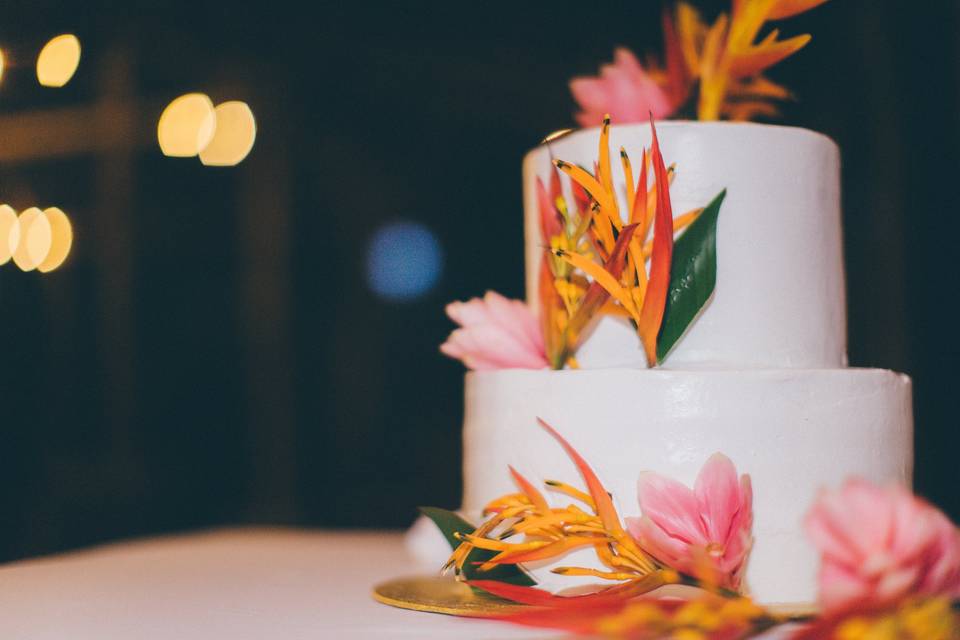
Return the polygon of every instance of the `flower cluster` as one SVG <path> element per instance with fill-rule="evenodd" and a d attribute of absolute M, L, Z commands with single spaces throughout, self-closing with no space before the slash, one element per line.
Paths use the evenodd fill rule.
<path fill-rule="evenodd" d="M 701 120 L 748 120 L 760 116 L 777 116 L 775 101 L 790 98 L 789 90 L 762 75 L 766 70 L 803 48 L 810 40 L 809 34 L 779 40 L 779 30 L 773 29 L 760 39 L 765 23 L 792 17 L 822 4 L 827 0 L 733 0 L 731 12 L 721 14 L 709 25 L 697 10 L 686 2 L 678 2 L 674 11 L 663 13 L 664 50 L 663 63 L 651 58 L 645 68 L 629 50 L 622 48 L 615 49 L 613 64 L 602 66 L 598 78 L 574 78 L 570 84 L 571 92 L 582 109 L 576 119 L 583 125 L 594 122 L 599 114 L 610 112 L 621 122 L 641 122 L 651 113 L 660 118 L 675 116 L 694 97 L 697 118 Z"/>
<path fill-rule="evenodd" d="M 621 147 L 619 155 L 625 183 L 626 207 L 621 211 L 614 179 L 610 148 L 610 117 L 605 115 L 600 132 L 599 155 L 593 173 L 573 163 L 557 159 L 547 185 L 538 178 L 536 185 L 541 237 L 545 248 L 539 276 L 539 331 L 532 329 L 534 315 L 519 302 L 511 302 L 492 292 L 484 299 L 450 305 L 447 312 L 461 326 L 440 349 L 474 369 L 507 368 L 578 367 L 575 355 L 588 328 L 604 314 L 626 318 L 636 328 L 650 367 L 659 363 L 714 290 L 716 261 L 713 247 L 716 219 L 723 193 L 705 208 L 694 209 L 674 218 L 669 190 L 675 168 L 666 166 L 652 120 L 652 149 L 644 149 L 636 182 L 629 154 Z M 684 262 L 683 267 L 695 270 L 678 274 L 674 259 L 674 234 L 685 231 L 677 242 L 688 242 L 704 259 Z M 561 175 L 569 177 L 572 198 L 568 200 L 563 194 Z M 668 315 L 668 297 L 682 313 Z"/>
<path fill-rule="evenodd" d="M 497 617 L 516 624 L 556 629 L 592 636 L 644 638 L 674 637 L 711 639 L 752 637 L 787 621 L 741 594 L 741 580 L 752 541 L 752 491 L 749 475 L 739 476 L 731 460 L 717 453 L 705 463 L 692 489 L 658 474 L 642 473 L 637 487 L 641 517 L 621 521 L 609 495 L 589 465 L 563 437 L 541 419 L 540 423 L 561 445 L 580 471 L 587 491 L 548 479 L 547 488 L 577 502 L 561 508 L 551 507 L 544 495 L 514 469 L 510 469 L 520 492 L 496 499 L 485 508 L 489 519 L 471 533 L 455 536 L 459 542 L 447 564 L 473 587 L 528 607 Z M 806 515 L 807 533 L 821 555 L 820 586 L 821 616 L 807 619 L 794 631 L 793 640 L 845 640 L 864 637 L 882 640 L 960 640 L 960 532 L 943 513 L 899 486 L 883 488 L 855 478 L 836 491 L 823 493 Z M 524 584 L 482 578 L 492 569 L 553 560 L 579 548 L 592 548 L 605 570 L 583 567 L 554 567 L 554 574 L 596 577 L 610 585 L 579 596 L 558 595 Z M 698 586 L 702 595 L 685 600 L 655 598 L 651 592 L 667 585 Z M 492 553 L 467 576 L 463 570 L 474 549 Z"/>
<path fill-rule="evenodd" d="M 610 496 L 586 461 L 558 432 L 541 419 L 540 424 L 559 442 L 580 472 L 587 487 L 585 492 L 553 479 L 546 481 L 547 488 L 579 503 L 560 508 L 551 507 L 542 493 L 516 470 L 510 470 L 520 492 L 503 496 L 486 505 L 485 515 L 490 517 L 471 534 L 460 536 L 461 542 L 447 563 L 459 575 L 474 548 L 497 552 L 479 567 L 480 573 L 498 566 L 552 560 L 580 548 L 592 548 L 607 571 L 583 567 L 557 567 L 551 570 L 560 575 L 590 576 L 611 582 L 615 585 L 588 597 L 567 598 L 548 595 L 533 588 L 483 581 L 470 582 L 494 594 L 521 602 L 598 602 L 640 595 L 668 584 L 684 584 L 730 594 L 738 589 L 751 543 L 752 493 L 748 475 L 739 478 L 731 461 L 720 453 L 713 456 L 702 469 L 693 489 L 653 473 L 642 474 L 638 495 L 642 518 L 626 521 L 626 528 L 617 513 Z"/>

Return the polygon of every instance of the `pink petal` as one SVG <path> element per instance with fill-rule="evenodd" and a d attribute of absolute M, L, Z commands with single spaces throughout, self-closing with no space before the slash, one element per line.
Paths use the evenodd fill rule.
<path fill-rule="evenodd" d="M 960 596 L 960 534 L 950 521 L 940 512 L 934 512 L 935 516 L 933 526 L 938 530 L 935 539 L 926 552 L 923 559 L 924 565 L 928 568 L 923 580 L 919 586 L 920 591 L 927 593 L 941 593 L 956 597 Z"/>
<path fill-rule="evenodd" d="M 483 299 L 473 299 L 467 302 L 453 302 L 446 307 L 447 314 L 462 327 L 453 331 L 448 339 L 440 348 L 441 352 L 451 357 L 459 359 L 469 368 L 478 370 L 510 368 L 542 369 L 548 366 L 541 328 L 535 316 L 523 302 L 508 299 L 489 290 Z"/>
<path fill-rule="evenodd" d="M 526 342 L 515 335 L 505 332 L 499 327 L 491 325 L 481 325 L 461 330 L 461 341 L 468 351 L 491 362 L 499 364 L 501 368 L 541 368 L 546 362 L 542 355 L 532 350 Z"/>
<path fill-rule="evenodd" d="M 731 460 L 719 452 L 710 457 L 701 470 L 697 477 L 694 490 L 698 500 L 705 530 L 709 539 L 725 545 L 732 532 L 731 526 L 740 510 L 741 489 L 739 484 L 736 470 Z"/>
<path fill-rule="evenodd" d="M 808 537 L 821 554 L 824 561 L 838 562 L 848 566 L 855 566 L 860 560 L 860 552 L 852 543 L 836 533 L 832 515 L 819 501 L 808 513 L 804 522 L 805 530 Z"/>
<path fill-rule="evenodd" d="M 543 351 L 544 347 L 542 335 L 539 324 L 527 306 L 522 302 L 515 300 L 510 300 L 495 292 L 489 291 L 485 294 L 484 302 L 495 323 L 511 334 L 526 341 L 526 346 L 529 351 Z"/>
<path fill-rule="evenodd" d="M 872 586 L 855 573 L 840 565 L 832 563 L 825 563 L 821 568 L 819 576 L 819 594 L 820 604 L 828 611 L 834 611 L 845 608 L 854 602 L 869 598 L 873 590 Z"/>
<path fill-rule="evenodd" d="M 469 326 L 493 322 L 493 318 L 490 314 L 488 309 L 481 299 L 475 298 L 465 302 L 456 301 L 448 304 L 445 310 L 449 318 L 461 326 Z"/>
<path fill-rule="evenodd" d="M 641 473 L 638 483 L 638 499 L 643 515 L 648 517 L 669 535 L 678 538 L 687 543 L 704 546 L 709 543 L 701 524 L 701 519 L 698 501 L 693 491 L 681 483 L 652 472 Z"/>
<path fill-rule="evenodd" d="M 625 519 L 629 533 L 645 551 L 665 564 L 678 570 L 684 569 L 693 564 L 689 545 L 682 541 L 668 535 L 648 517 Z"/>
<path fill-rule="evenodd" d="M 441 345 L 440 349 L 442 353 L 456 359 L 460 359 L 470 370 L 494 370 L 504 368 L 499 363 L 488 359 L 476 349 L 474 343 L 464 328 L 453 331 L 447 341 Z"/>
<path fill-rule="evenodd" d="M 668 117 L 677 106 L 672 104 L 668 95 L 644 70 L 637 58 L 627 49 L 619 48 L 614 51 L 614 63 L 601 65 L 599 78 L 574 78 L 570 83 L 571 93 L 582 110 L 576 117 L 581 126 L 597 126 L 605 113 L 609 113 L 614 121 L 621 123 L 639 122 L 646 121 L 652 111 L 655 118 Z"/>

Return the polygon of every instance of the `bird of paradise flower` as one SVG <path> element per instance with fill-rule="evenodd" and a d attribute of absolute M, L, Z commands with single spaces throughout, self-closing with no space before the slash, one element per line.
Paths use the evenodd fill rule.
<path fill-rule="evenodd" d="M 610 118 L 606 115 L 601 126 L 598 159 L 593 172 L 561 159 L 555 160 L 549 190 L 538 177 L 537 194 L 541 232 L 548 249 L 540 268 L 539 289 L 542 325 L 547 357 L 552 367 L 577 366 L 575 355 L 590 323 L 604 313 L 628 318 L 637 330 L 650 367 L 660 363 L 712 293 L 716 279 L 715 232 L 717 214 L 725 192 L 721 192 L 709 205 L 674 216 L 669 190 L 676 169 L 665 165 L 655 125 L 651 119 L 653 138 L 651 150 L 643 149 L 637 183 L 627 150 L 620 148 L 620 158 L 626 185 L 627 210 L 621 213 L 614 185 L 610 149 Z M 570 205 L 562 194 L 560 172 L 570 178 L 573 197 Z M 689 229 L 681 238 L 683 250 L 674 255 L 674 233 Z"/>

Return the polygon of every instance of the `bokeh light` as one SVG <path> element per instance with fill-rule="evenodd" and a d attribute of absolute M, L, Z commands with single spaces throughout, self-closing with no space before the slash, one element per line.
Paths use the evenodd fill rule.
<path fill-rule="evenodd" d="M 68 83 L 75 73 L 79 65 L 81 54 L 81 47 L 78 38 L 72 34 L 64 34 L 55 37 L 46 43 L 38 56 L 36 65 L 37 77 L 40 84 L 47 87 L 62 87 Z"/>
<path fill-rule="evenodd" d="M 213 103 L 207 95 L 200 93 L 189 93 L 174 99 L 164 110 L 158 123 L 157 133 L 159 145 L 164 155 L 174 157 L 191 157 L 196 156 L 209 145 L 216 132 L 217 119 Z"/>
<path fill-rule="evenodd" d="M 20 223 L 16 212 L 10 205 L 4 204 L 0 206 L 0 265 L 6 264 L 12 257 L 13 252 L 20 243 Z"/>
<path fill-rule="evenodd" d="M 4 52 L 0 49 L 0 82 L 2 80 L 6 66 L 6 56 Z"/>
<path fill-rule="evenodd" d="M 368 286 L 379 297 L 392 301 L 405 301 L 418 298 L 426 294 L 437 284 L 443 269 L 443 253 L 441 245 L 433 232 L 421 223 L 402 221 L 388 224 L 378 229 L 374 234 L 368 246 L 366 261 Z"/>
<path fill-rule="evenodd" d="M 215 110 L 216 122 L 215 134 L 209 144 L 199 152 L 200 161 L 206 166 L 234 166 L 241 162 L 252 150 L 256 136 L 256 125 L 253 112 L 247 104 L 241 101 L 228 101 L 216 106 Z"/>
<path fill-rule="evenodd" d="M 49 251 L 46 256 L 37 266 L 38 271 L 45 273 L 52 271 L 62 265 L 68 256 L 72 246 L 73 238 L 72 226 L 66 214 L 60 209 L 55 206 L 42 211 L 49 224 L 51 231 L 51 239 Z"/>
<path fill-rule="evenodd" d="M 21 270 L 30 271 L 34 269 L 45 260 L 50 251 L 52 236 L 52 231 L 50 223 L 43 211 L 36 207 L 30 207 L 22 212 L 19 217 L 20 233 L 19 243 L 15 246 L 10 246 L 14 261 Z"/>

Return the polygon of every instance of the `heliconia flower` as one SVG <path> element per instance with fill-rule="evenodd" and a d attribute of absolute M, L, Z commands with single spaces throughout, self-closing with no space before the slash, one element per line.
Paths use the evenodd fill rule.
<path fill-rule="evenodd" d="M 838 491 L 822 494 L 808 514 L 805 522 L 807 533 L 821 553 L 821 565 L 819 578 L 821 604 L 827 612 L 860 604 L 881 605 L 894 602 L 907 595 L 960 597 L 960 533 L 943 513 L 901 487 L 881 488 L 861 479 L 851 479 Z"/>
<path fill-rule="evenodd" d="M 667 93 L 643 68 L 635 56 L 627 48 L 617 48 L 614 52 L 614 62 L 601 67 L 599 77 L 587 77 L 575 78 L 570 81 L 570 89 L 581 110 L 576 116 L 578 123 L 583 127 L 591 126 L 602 120 L 606 113 L 614 120 L 621 124 L 647 121 L 652 113 L 657 120 L 673 115 L 677 105 L 672 103 Z"/>
<path fill-rule="evenodd" d="M 710 584 L 733 590 L 739 589 L 751 543 L 752 509 L 752 490 L 749 476 L 745 474 L 739 477 L 733 463 L 724 455 L 716 453 L 704 464 L 692 490 L 679 482 L 652 472 L 642 474 L 638 483 L 638 498 L 643 517 L 627 519 L 628 529 L 644 550 L 671 568 Z"/>
<path fill-rule="evenodd" d="M 539 369 L 547 366 L 543 336 L 540 324 L 527 305 L 520 301 L 508 299 L 494 291 L 488 291 L 482 299 L 476 298 L 466 302 L 453 302 L 446 307 L 446 314 L 460 325 L 440 347 L 441 352 L 450 357 L 461 360 L 468 368 L 476 370 L 490 370 L 512 368 Z"/>

